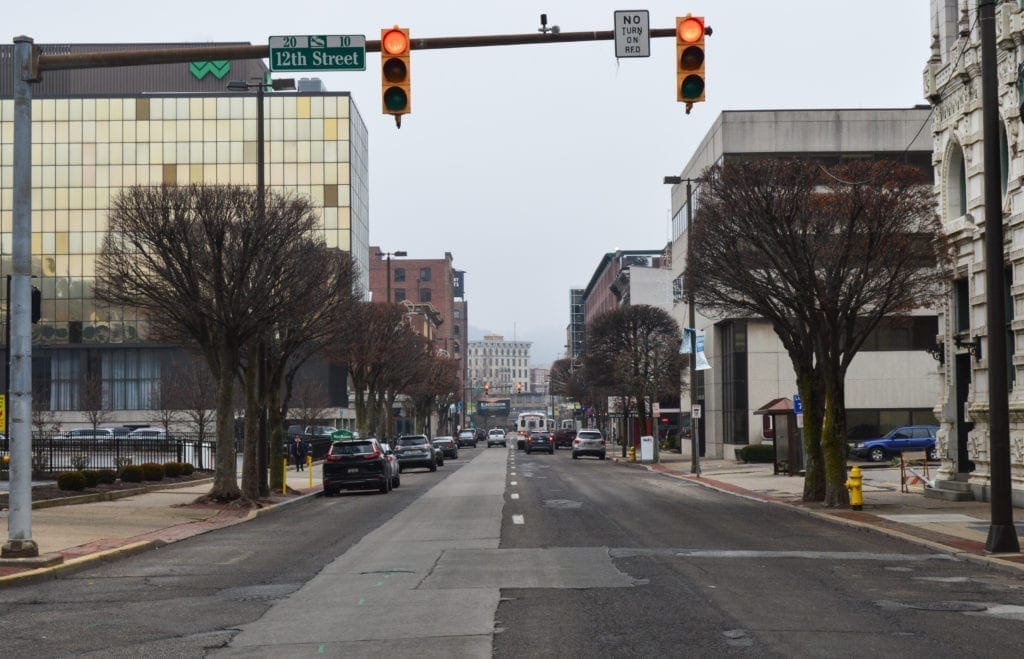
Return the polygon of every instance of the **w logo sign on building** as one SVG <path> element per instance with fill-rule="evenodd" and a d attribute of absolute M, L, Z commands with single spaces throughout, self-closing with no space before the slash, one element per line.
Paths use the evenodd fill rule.
<path fill-rule="evenodd" d="M 226 60 L 221 61 L 203 61 L 193 62 L 189 64 L 189 69 L 191 73 L 195 78 L 200 80 L 208 75 L 212 75 L 218 79 L 223 79 L 230 70 L 230 62 Z"/>

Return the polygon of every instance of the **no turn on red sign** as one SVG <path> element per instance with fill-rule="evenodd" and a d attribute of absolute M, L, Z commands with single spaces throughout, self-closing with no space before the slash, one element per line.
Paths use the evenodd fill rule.
<path fill-rule="evenodd" d="M 614 12 L 614 28 L 615 56 L 619 58 L 638 57 L 650 57 L 650 49 L 649 10 L 620 10 Z"/>

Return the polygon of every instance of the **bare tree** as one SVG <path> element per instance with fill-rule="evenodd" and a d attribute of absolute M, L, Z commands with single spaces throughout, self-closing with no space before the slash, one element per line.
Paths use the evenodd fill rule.
<path fill-rule="evenodd" d="M 846 504 L 844 383 L 848 366 L 867 338 L 885 319 L 931 305 L 937 301 L 948 260 L 935 211 L 933 193 L 920 171 L 907 166 L 884 162 L 854 164 L 827 171 L 812 162 L 761 160 L 715 166 L 705 174 L 686 278 L 699 306 L 715 313 L 760 316 L 770 321 L 792 360 L 805 410 L 804 429 L 807 464 L 804 498 L 832 505 Z"/>
<path fill-rule="evenodd" d="M 232 408 L 234 385 L 248 344 L 259 336 L 281 315 L 280 283 L 296 277 L 309 265 L 287 257 L 296 241 L 308 241 L 320 224 L 307 200 L 268 191 L 261 222 L 256 190 L 242 186 L 129 187 L 111 201 L 108 232 L 97 264 L 97 296 L 110 304 L 139 308 L 151 319 L 156 338 L 194 345 L 201 352 L 218 384 L 216 464 L 214 482 L 205 500 L 230 501 L 258 494 L 255 447 L 246 442 L 243 464 L 243 488 L 238 486 Z"/>
<path fill-rule="evenodd" d="M 109 406 L 105 401 L 102 377 L 98 374 L 90 373 L 82 382 L 80 397 L 80 405 L 84 415 L 91 428 L 95 431 L 100 426 L 109 422 L 113 414 Z"/>
<path fill-rule="evenodd" d="M 457 363 L 446 355 L 428 354 L 423 361 L 421 371 L 406 388 L 406 393 L 412 401 L 416 417 L 420 424 L 419 430 L 431 434 L 429 424 L 432 412 L 438 411 L 438 425 L 434 432 L 445 433 L 441 430 L 447 426 L 450 406 L 457 399 L 459 386 Z"/>
<path fill-rule="evenodd" d="M 150 386 L 150 409 L 152 413 L 151 419 L 166 431 L 169 435 L 171 426 L 177 423 L 185 418 L 184 403 L 182 396 L 183 392 L 178 381 L 180 374 L 163 368 L 159 379 Z"/>
<path fill-rule="evenodd" d="M 642 428 L 646 428 L 648 403 L 658 401 L 663 395 L 672 394 L 678 395 L 679 386 L 681 330 L 675 320 L 665 311 L 649 305 L 634 305 L 604 313 L 593 320 L 586 328 L 586 357 L 588 377 L 597 385 L 621 392 L 624 399 L 624 414 L 635 412 Z"/>
<path fill-rule="evenodd" d="M 50 409 L 50 404 L 48 398 L 48 391 L 37 383 L 33 387 L 32 424 L 36 436 L 46 436 L 58 432 L 60 428 L 56 413 Z"/>
<path fill-rule="evenodd" d="M 166 373 L 166 378 L 162 374 L 162 379 L 171 391 L 170 395 L 181 403 L 181 420 L 196 433 L 197 440 L 201 442 L 205 441 L 215 421 L 215 409 L 217 401 L 217 386 L 204 361 L 190 356 L 186 361 L 170 367 Z"/>
<path fill-rule="evenodd" d="M 297 381 L 294 386 L 292 396 L 294 402 L 291 408 L 292 416 L 304 426 L 317 425 L 323 425 L 326 421 L 329 408 L 329 403 L 325 388 L 322 382 L 308 378 L 304 378 Z"/>

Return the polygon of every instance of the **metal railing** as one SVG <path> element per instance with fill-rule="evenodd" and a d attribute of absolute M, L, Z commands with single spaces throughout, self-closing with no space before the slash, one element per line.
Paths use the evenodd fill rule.
<path fill-rule="evenodd" d="M 216 442 L 209 439 L 198 440 L 198 436 L 182 433 L 159 439 L 118 436 L 113 438 L 99 437 L 72 438 L 60 433 L 50 434 L 33 434 L 32 443 L 33 473 L 58 472 L 79 469 L 117 469 L 129 464 L 178 462 L 191 463 L 197 470 L 214 469 Z"/>

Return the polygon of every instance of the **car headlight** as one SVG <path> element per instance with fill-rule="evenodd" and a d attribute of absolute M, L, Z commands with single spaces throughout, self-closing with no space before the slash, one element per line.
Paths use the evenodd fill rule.
<path fill-rule="evenodd" d="M 854 448 L 864 448 L 864 444 L 863 442 L 859 442 L 854 445 Z"/>

